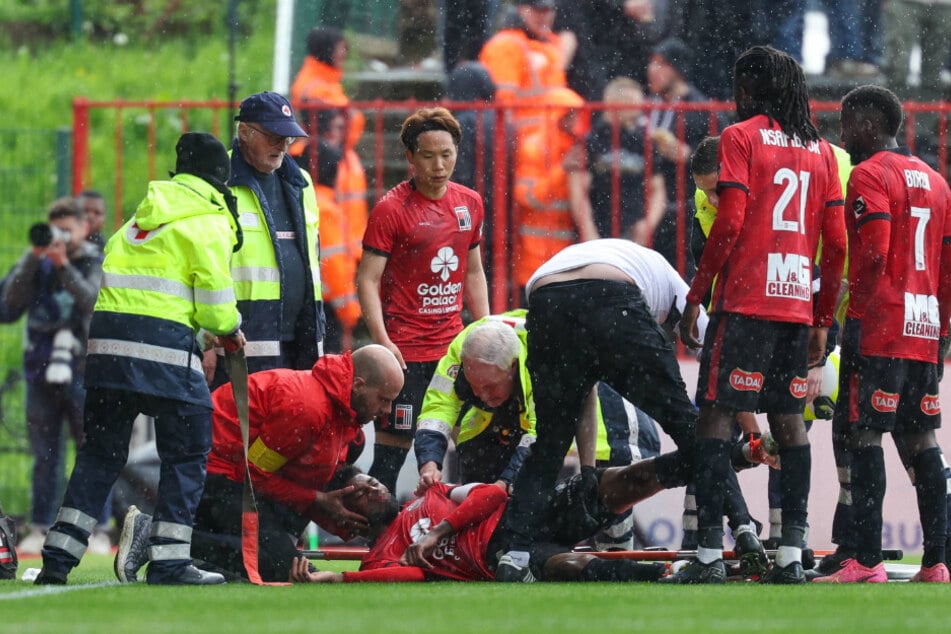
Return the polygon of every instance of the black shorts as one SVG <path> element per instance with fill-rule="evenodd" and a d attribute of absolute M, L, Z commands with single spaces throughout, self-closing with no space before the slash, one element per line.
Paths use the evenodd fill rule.
<path fill-rule="evenodd" d="M 802 324 L 755 319 L 733 313 L 716 313 L 711 316 L 701 354 L 696 399 L 697 406 L 716 406 L 726 410 L 789 414 L 803 413 L 806 393 L 809 327 Z"/>
<path fill-rule="evenodd" d="M 402 390 L 394 401 L 392 410 L 388 415 L 381 417 L 375 421 L 375 430 L 387 432 L 394 435 L 413 438 L 416 430 L 416 420 L 421 410 L 424 396 L 439 361 L 430 362 L 407 362 L 407 367 L 404 373 L 404 385 Z"/>
<path fill-rule="evenodd" d="M 902 434 L 939 429 L 941 422 L 937 370 L 937 364 L 913 360 L 882 357 L 864 357 L 858 354 L 850 354 L 846 374 L 841 380 L 847 383 L 848 422 L 855 428 Z"/>

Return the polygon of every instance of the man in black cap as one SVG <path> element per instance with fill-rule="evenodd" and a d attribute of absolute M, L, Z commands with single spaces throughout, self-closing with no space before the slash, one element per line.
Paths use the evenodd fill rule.
<path fill-rule="evenodd" d="M 312 181 L 308 173 L 300 168 L 287 152 L 294 139 L 308 136 L 298 124 L 288 100 L 275 92 L 259 92 L 241 101 L 231 155 L 231 177 L 228 182 L 237 200 L 237 210 L 246 246 L 232 257 L 231 267 L 239 309 L 244 319 L 244 328 L 248 341 L 246 355 L 250 372 L 276 368 L 309 369 L 322 354 L 325 326 L 318 258 L 318 206 Z M 215 387 L 227 381 L 223 365 L 214 353 L 205 354 L 205 373 Z"/>
<path fill-rule="evenodd" d="M 209 133 L 185 133 L 178 141 L 176 170 L 171 180 L 150 182 L 147 194 L 132 217 L 107 243 L 100 288 L 90 326 L 86 360 L 85 441 L 78 453 L 63 503 L 42 547 L 43 567 L 35 584 L 62 584 L 84 554 L 99 511 L 127 459 L 133 422 L 140 413 L 154 417 L 157 448 L 161 461 L 158 495 L 149 542 L 148 583 L 166 585 L 202 585 L 224 583 L 222 575 L 204 572 L 191 565 L 190 547 L 193 518 L 204 487 L 206 460 L 212 441 L 211 395 L 201 367 L 202 347 L 213 342 L 236 350 L 245 344 L 228 264 L 234 250 L 240 245 L 233 198 L 224 183 L 230 175 L 230 163 L 224 146 Z"/>

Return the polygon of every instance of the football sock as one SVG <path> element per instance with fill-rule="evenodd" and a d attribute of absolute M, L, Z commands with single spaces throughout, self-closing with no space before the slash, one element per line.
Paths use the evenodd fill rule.
<path fill-rule="evenodd" d="M 408 453 L 408 449 L 386 445 L 374 444 L 374 458 L 368 474 L 378 480 L 388 488 L 392 494 L 396 495 L 396 485 L 399 474 Z"/>
<path fill-rule="evenodd" d="M 923 547 L 922 566 L 929 567 L 944 561 L 947 529 L 947 503 L 946 484 L 940 451 L 936 446 L 919 453 L 911 459 L 915 474 L 915 484 L 919 511 L 923 534 Z"/>
<path fill-rule="evenodd" d="M 868 446 L 852 450 L 852 478 L 853 503 L 852 507 L 853 517 L 852 526 L 857 559 L 862 566 L 871 567 L 881 562 L 882 507 L 886 481 L 883 450 L 881 446 Z"/>

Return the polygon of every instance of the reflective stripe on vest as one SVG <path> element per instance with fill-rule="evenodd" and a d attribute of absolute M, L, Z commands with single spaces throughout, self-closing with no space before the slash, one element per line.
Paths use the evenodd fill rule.
<path fill-rule="evenodd" d="M 102 280 L 102 288 L 114 288 L 158 292 L 179 298 L 189 302 L 197 302 L 209 305 L 218 305 L 231 304 L 235 302 L 235 295 L 232 287 L 216 290 L 195 289 L 183 283 L 161 277 L 136 274 L 103 273 Z"/>
<path fill-rule="evenodd" d="M 87 348 L 88 354 L 108 355 L 136 359 L 180 367 L 189 367 L 194 371 L 203 375 L 200 357 L 188 351 L 178 350 L 154 345 L 114 339 L 90 339 Z"/>

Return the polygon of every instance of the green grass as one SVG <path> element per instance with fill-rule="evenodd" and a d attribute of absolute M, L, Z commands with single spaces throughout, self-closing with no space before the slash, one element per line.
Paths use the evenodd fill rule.
<path fill-rule="evenodd" d="M 289 587 L 256 587 L 244 584 L 199 588 L 99 585 L 113 583 L 110 557 L 87 556 L 70 578 L 69 592 L 45 591 L 22 581 L 0 582 L 0 631 L 23 633 L 40 632 L 99 633 L 125 630 L 136 634 L 202 632 L 298 632 L 313 631 L 355 634 L 382 632 L 418 632 L 475 633 L 534 632 L 576 634 L 695 632 L 947 632 L 950 613 L 948 586 L 902 584 L 784 587 L 736 583 L 721 587 L 669 587 L 646 584 L 540 584 L 520 586 L 478 583 L 325 585 L 297 585 Z M 354 562 L 315 562 L 330 569 L 352 569 Z M 21 561 L 21 572 L 39 560 Z"/>

